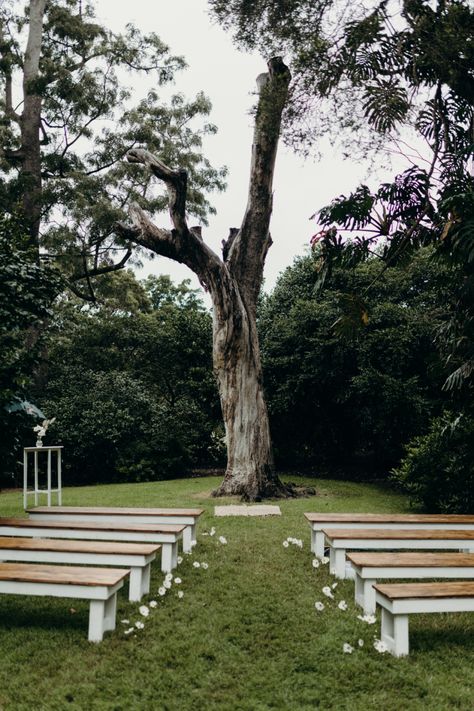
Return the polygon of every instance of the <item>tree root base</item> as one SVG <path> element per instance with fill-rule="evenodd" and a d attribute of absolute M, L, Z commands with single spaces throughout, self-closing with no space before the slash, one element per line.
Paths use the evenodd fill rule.
<path fill-rule="evenodd" d="M 266 499 L 282 499 L 312 496 L 316 494 L 316 490 L 311 487 L 298 487 L 292 483 L 285 484 L 277 478 L 261 487 L 255 487 L 243 484 L 242 482 L 233 481 L 229 478 L 224 480 L 219 488 L 213 491 L 211 495 L 215 498 L 229 496 L 240 496 L 240 500 L 247 503 L 249 502 L 256 503 Z"/>

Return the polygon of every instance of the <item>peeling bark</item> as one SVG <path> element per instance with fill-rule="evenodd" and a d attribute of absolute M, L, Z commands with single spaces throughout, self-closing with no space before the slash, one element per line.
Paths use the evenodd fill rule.
<path fill-rule="evenodd" d="M 118 225 L 119 232 L 128 239 L 150 249 L 156 253 L 186 264 L 210 293 L 213 304 L 213 365 L 218 384 L 226 433 L 228 458 L 225 477 L 215 495 L 239 495 L 248 501 L 268 497 L 292 495 L 292 491 L 280 482 L 274 470 L 269 424 L 263 389 L 261 364 L 256 323 L 256 305 L 262 283 L 265 258 L 271 243 L 269 228 L 272 206 L 272 183 L 282 115 L 291 74 L 280 58 L 272 58 L 268 64 L 269 73 L 258 77 L 259 96 L 255 125 L 248 202 L 241 228 L 231 228 L 228 238 L 223 241 L 223 259 L 214 253 L 203 240 L 200 229 L 188 228 L 185 215 L 186 199 L 186 172 L 172 170 L 147 151 L 138 149 L 129 152 L 127 160 L 148 166 L 157 178 L 166 184 L 169 197 L 169 209 L 174 228 L 170 230 L 159 229 L 137 205 L 131 207 L 131 225 Z"/>

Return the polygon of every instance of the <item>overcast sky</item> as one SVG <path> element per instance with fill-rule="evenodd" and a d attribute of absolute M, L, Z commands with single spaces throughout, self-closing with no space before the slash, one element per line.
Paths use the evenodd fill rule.
<path fill-rule="evenodd" d="M 246 206 L 253 127 L 249 112 L 255 101 L 255 77 L 267 69 L 264 60 L 256 54 L 240 53 L 233 45 L 230 36 L 209 20 L 206 0 L 134 0 L 128 4 L 116 0 L 96 0 L 97 14 L 105 25 L 118 32 L 128 22 L 132 22 L 144 31 L 154 31 L 169 45 L 172 53 L 184 56 L 190 68 L 178 74 L 174 90 L 191 96 L 202 90 L 212 100 L 213 108 L 210 119 L 218 128 L 218 134 L 207 139 L 203 150 L 213 165 L 228 165 L 229 171 L 227 192 L 211 197 L 218 214 L 211 217 L 209 227 L 204 230 L 204 238 L 219 254 L 221 240 L 227 236 L 229 227 L 239 227 Z M 308 217 L 336 196 L 351 190 L 362 180 L 366 180 L 368 167 L 354 161 L 344 160 L 325 141 L 322 159 L 317 162 L 310 160 L 305 161 L 281 145 L 277 159 L 274 183 L 274 206 L 271 227 L 273 243 L 267 257 L 265 272 L 265 289 L 273 288 L 279 273 L 292 262 L 295 256 L 303 254 L 317 226 Z M 166 273 L 177 279 L 193 277 L 188 268 L 159 257 L 146 265 L 143 273 Z M 133 80 L 138 96 L 146 93 L 147 83 Z M 373 181 L 375 185 L 384 174 L 382 169 Z"/>

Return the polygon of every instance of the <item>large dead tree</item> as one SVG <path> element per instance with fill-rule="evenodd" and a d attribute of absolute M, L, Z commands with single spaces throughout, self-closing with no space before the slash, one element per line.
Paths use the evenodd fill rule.
<path fill-rule="evenodd" d="M 268 418 L 262 383 L 262 373 L 256 324 L 256 305 L 262 282 L 265 258 L 271 243 L 269 225 L 272 208 L 272 184 L 282 113 L 287 95 L 291 73 L 279 57 L 269 60 L 268 73 L 258 76 L 259 98 L 256 113 L 248 202 L 241 227 L 232 229 L 223 244 L 222 259 L 203 242 L 200 228 L 188 227 L 186 219 L 187 176 L 185 171 L 173 171 L 148 151 L 139 149 L 130 151 L 127 160 L 148 166 L 156 177 L 167 185 L 173 230 L 159 229 L 137 205 L 131 208 L 132 226 L 121 225 L 119 230 L 131 240 L 161 255 L 185 264 L 196 274 L 203 285 L 210 293 L 213 305 L 213 364 L 218 383 L 226 434 L 228 459 L 225 477 L 215 495 L 240 495 L 249 500 L 289 494 L 289 490 L 275 475 Z"/>

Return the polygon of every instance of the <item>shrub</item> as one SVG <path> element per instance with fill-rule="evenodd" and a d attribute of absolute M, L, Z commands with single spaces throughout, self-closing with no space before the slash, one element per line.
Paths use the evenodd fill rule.
<path fill-rule="evenodd" d="M 410 496 L 413 503 L 421 506 L 429 512 L 458 513 L 472 513 L 474 509 L 474 418 L 468 414 L 456 415 L 449 413 L 434 420 L 428 434 L 414 438 L 406 448 L 406 455 L 400 466 L 393 473 L 393 478 Z"/>

